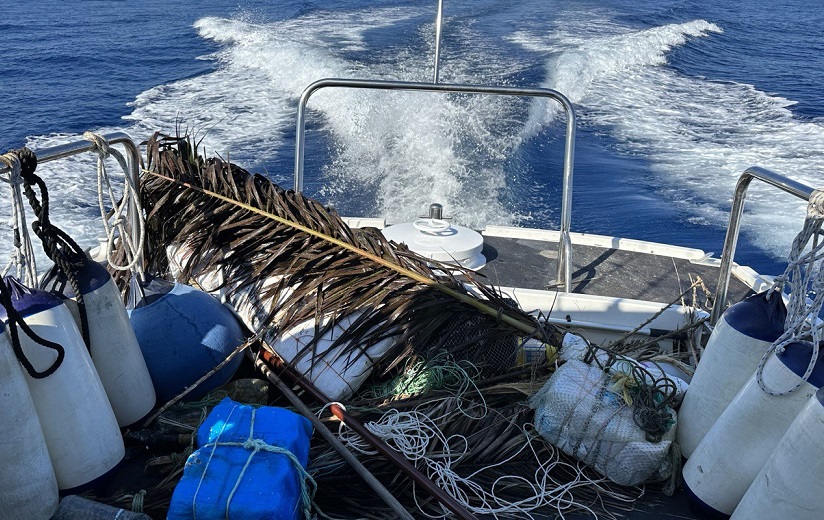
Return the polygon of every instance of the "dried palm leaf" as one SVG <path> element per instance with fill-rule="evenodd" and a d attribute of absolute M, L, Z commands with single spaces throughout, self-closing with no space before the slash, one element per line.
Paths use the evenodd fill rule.
<path fill-rule="evenodd" d="M 147 214 L 148 243 L 145 258 L 147 271 L 169 273 L 168 245 L 184 245 L 188 254 L 178 278 L 187 281 L 212 273 L 220 273 L 216 289 L 228 290 L 229 296 L 250 295 L 261 318 L 254 328 L 271 330 L 273 335 L 314 319 L 315 340 L 333 329 L 344 316 L 352 317 L 352 324 L 326 348 L 313 339 L 297 355 L 318 362 L 330 353 L 351 363 L 368 354 L 369 348 L 389 338 L 393 345 L 380 359 L 386 372 L 410 357 L 446 349 L 457 357 L 470 360 L 488 374 L 500 373 L 514 362 L 515 336 L 534 336 L 551 343 L 556 332 L 524 312 L 492 288 L 477 281 L 471 272 L 438 265 L 408 250 L 405 246 L 387 242 L 376 228 L 350 229 L 333 210 L 292 191 L 285 191 L 262 176 L 253 174 L 219 158 L 204 159 L 187 139 L 155 134 L 147 145 L 147 168 L 141 182 L 141 194 Z M 499 357 L 488 355 L 493 344 L 503 345 Z M 469 322 L 474 332 L 466 330 Z"/>

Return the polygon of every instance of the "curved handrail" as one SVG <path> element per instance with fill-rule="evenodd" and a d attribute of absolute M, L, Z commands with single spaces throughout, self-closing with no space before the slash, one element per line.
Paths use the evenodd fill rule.
<path fill-rule="evenodd" d="M 39 164 L 57 160 L 92 151 L 95 145 L 89 141 L 85 139 L 41 149 L 33 150 Z M 127 153 L 127 159 L 134 186 L 139 186 L 139 176 L 140 154 L 139 150 L 130 136 L 124 132 L 112 132 L 101 136 L 111 145 L 123 145 Z M 11 172 L 7 166 L 1 166 L 0 175 Z M 136 206 L 133 202 L 129 209 L 132 214 L 137 212 Z M 132 219 L 133 226 L 138 226 L 136 219 Z M 138 233 L 140 228 L 134 227 L 133 232 Z"/>
<path fill-rule="evenodd" d="M 328 78 L 319 80 L 309 85 L 303 92 L 299 101 L 297 116 L 295 145 L 296 149 L 295 160 L 295 192 L 301 192 L 303 187 L 306 106 L 310 97 L 319 89 L 331 87 L 390 90 L 421 91 L 447 93 L 459 93 L 539 97 L 554 99 L 560 103 L 565 111 L 567 120 L 564 161 L 563 192 L 561 215 L 557 283 L 564 286 L 564 291 L 571 292 L 571 242 L 569 234 L 571 221 L 572 186 L 576 116 L 571 102 L 560 92 L 544 88 L 527 88 L 450 84 L 423 83 L 396 81 Z"/>
<path fill-rule="evenodd" d="M 814 189 L 781 175 L 761 167 L 753 166 L 744 171 L 739 178 L 735 191 L 721 259 L 720 271 L 717 286 L 715 301 L 710 318 L 710 324 L 715 325 L 723 312 L 731 276 L 733 260 L 739 235 L 742 215 L 748 187 L 753 179 L 757 179 L 769 185 L 773 186 L 804 200 L 809 200 Z"/>

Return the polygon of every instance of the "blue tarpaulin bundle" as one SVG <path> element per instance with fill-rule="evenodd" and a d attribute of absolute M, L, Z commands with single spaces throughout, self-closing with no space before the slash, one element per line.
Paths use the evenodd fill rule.
<path fill-rule="evenodd" d="M 308 516 L 310 492 L 305 471 L 307 463 L 312 427 L 310 421 L 288 410 L 272 407 L 253 408 L 227 398 L 217 405 L 197 432 L 197 449 L 187 460 L 183 476 L 173 493 L 167 520 L 207 520 L 211 519 L 254 520 L 293 520 Z"/>

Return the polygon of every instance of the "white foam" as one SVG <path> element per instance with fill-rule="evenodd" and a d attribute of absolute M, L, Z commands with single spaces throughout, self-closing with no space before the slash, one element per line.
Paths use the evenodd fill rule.
<path fill-rule="evenodd" d="M 648 158 L 656 175 L 649 185 L 669 201 L 682 207 L 690 223 L 725 226 L 727 209 L 737 175 L 752 163 L 766 166 L 813 185 L 819 182 L 815 158 L 824 155 L 824 122 L 797 120 L 787 108 L 792 102 L 745 85 L 688 77 L 666 66 L 668 52 L 693 40 L 722 32 L 718 26 L 703 20 L 639 30 L 619 25 L 606 13 L 570 13 L 547 34 L 524 29 L 508 38 L 528 50 L 522 57 L 509 52 L 469 25 L 448 28 L 460 47 L 447 53 L 440 69 L 443 81 L 498 85 L 534 66 L 534 56 L 542 54 L 547 76 L 542 85 L 562 91 L 578 106 L 583 124 L 602 128 L 613 136 L 619 153 Z M 200 36 L 217 44 L 217 51 L 201 58 L 214 63 L 213 71 L 149 89 L 136 97 L 124 127 L 97 131 L 124 130 L 141 140 L 157 129 L 172 132 L 181 124 L 197 132 L 208 154 L 218 153 L 256 172 L 264 165 L 291 163 L 296 100 L 307 85 L 326 76 L 431 81 L 431 26 L 428 7 L 347 12 L 316 12 L 291 20 L 262 23 L 244 17 L 199 19 L 194 26 Z M 446 213 L 464 225 L 509 224 L 527 219 L 500 201 L 513 186 L 506 162 L 526 139 L 531 139 L 555 118 L 545 103 L 533 102 L 528 120 L 519 115 L 524 102 L 499 98 L 392 92 L 360 92 L 338 89 L 320 91 L 310 102 L 309 124 L 323 130 L 308 133 L 311 143 L 331 142 L 330 158 L 323 172 L 307 171 L 308 180 L 325 175 L 323 194 L 345 214 L 348 204 L 363 193 L 378 203 L 356 208 L 397 221 L 408 221 L 425 212 L 431 201 L 444 204 Z M 53 219 L 89 247 L 102 228 L 96 216 L 93 157 L 64 161 L 39 169 L 60 194 L 54 198 Z M 803 204 L 768 191 L 752 189 L 744 228 L 769 250 L 782 254 L 799 227 Z M 365 36 L 368 31 L 421 23 L 413 35 L 388 50 L 371 49 Z M 31 138 L 28 146 L 41 147 L 81 137 L 57 135 Z M 275 182 L 291 187 L 292 171 L 268 172 Z M 536 179 L 521 186 L 534 198 L 546 191 Z M 8 208 L 1 208 L 0 218 L 8 218 Z M 779 225 L 767 227 L 767 220 L 777 220 Z"/>
<path fill-rule="evenodd" d="M 792 101 L 762 92 L 749 85 L 684 76 L 666 65 L 667 51 L 692 39 L 722 32 L 718 26 L 702 20 L 583 40 L 565 39 L 561 51 L 550 38 L 544 40 L 543 50 L 547 55 L 547 74 L 544 86 L 562 91 L 579 106 L 582 123 L 605 128 L 617 142 L 618 151 L 628 155 L 646 157 L 656 175 L 649 184 L 669 201 L 681 206 L 692 222 L 726 226 L 727 212 L 738 176 L 749 166 L 757 165 L 772 169 L 812 186 L 820 184 L 820 159 L 824 154 L 824 125 L 818 122 L 799 119 L 788 109 Z M 779 256 L 785 254 L 795 233 L 801 229 L 805 204 L 801 200 L 753 185 L 747 200 L 748 213 L 744 221 L 744 231 L 754 236 L 758 245 Z M 533 135 L 554 118 L 556 112 L 536 103 L 524 132 L 525 138 Z M 535 41 L 522 34 L 518 41 L 532 41 L 531 49 L 536 50 Z"/>

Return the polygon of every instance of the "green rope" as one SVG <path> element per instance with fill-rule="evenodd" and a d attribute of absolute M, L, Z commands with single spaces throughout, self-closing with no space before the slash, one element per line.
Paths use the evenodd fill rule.
<path fill-rule="evenodd" d="M 141 490 L 132 496 L 132 500 L 131 511 L 138 513 L 144 513 L 144 499 L 147 493 L 146 490 Z"/>
<path fill-rule="evenodd" d="M 228 392 L 223 389 L 217 389 L 210 392 L 205 396 L 199 400 L 195 401 L 181 402 L 177 403 L 174 407 L 181 409 L 197 409 L 201 408 L 212 407 L 220 403 L 224 398 L 228 397 Z"/>
<path fill-rule="evenodd" d="M 416 396 L 430 391 L 444 389 L 458 390 L 467 386 L 473 380 L 468 371 L 478 371 L 473 365 L 465 360 L 457 363 L 449 359 L 436 358 L 415 362 L 409 366 L 400 374 L 386 383 L 375 385 L 364 392 L 364 396 L 368 398 L 396 398 L 400 396 Z"/>

